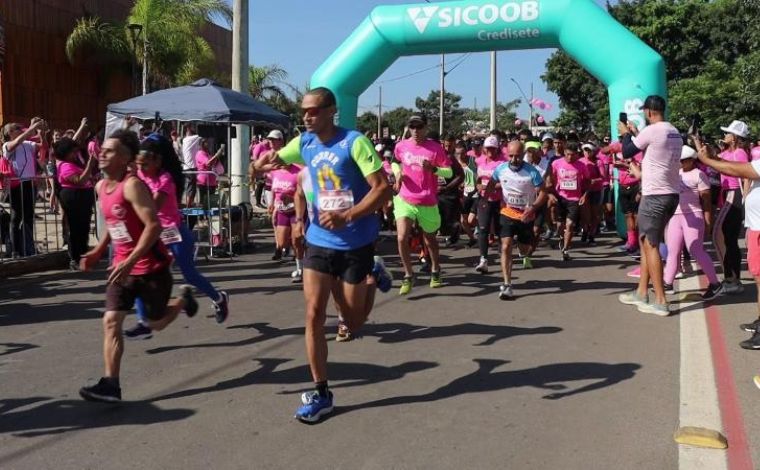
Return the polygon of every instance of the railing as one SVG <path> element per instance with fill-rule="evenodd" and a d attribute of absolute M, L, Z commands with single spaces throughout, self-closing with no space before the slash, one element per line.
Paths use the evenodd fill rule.
<path fill-rule="evenodd" d="M 204 248 L 208 250 L 208 256 L 213 257 L 221 255 L 232 258 L 233 254 L 232 220 L 233 209 L 230 205 L 230 181 L 228 176 L 219 176 L 213 171 L 183 171 L 185 175 L 203 176 L 216 178 L 217 187 L 196 185 L 196 192 L 193 203 L 197 199 L 201 204 L 181 209 L 185 222 L 193 234 L 195 245 L 195 257 L 197 258 L 199 251 Z M 226 252 L 221 251 L 226 246 Z"/>

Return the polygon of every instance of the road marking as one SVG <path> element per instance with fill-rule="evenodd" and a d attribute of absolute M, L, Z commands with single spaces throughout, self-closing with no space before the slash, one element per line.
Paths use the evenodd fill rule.
<path fill-rule="evenodd" d="M 680 306 L 680 386 L 679 427 L 688 426 L 696 426 L 723 432 L 716 379 L 705 311 L 698 303 L 690 303 L 682 302 Z M 728 470 L 727 451 L 679 445 L 679 470 Z M 679 291 L 691 291 L 700 289 L 698 278 L 695 276 L 678 281 Z M 729 441 L 729 447 L 733 444 Z"/>

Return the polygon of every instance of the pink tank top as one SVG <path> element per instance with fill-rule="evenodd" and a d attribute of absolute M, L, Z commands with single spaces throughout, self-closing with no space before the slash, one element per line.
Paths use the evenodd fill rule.
<path fill-rule="evenodd" d="M 127 176 L 109 193 L 107 189 L 107 181 L 102 182 L 98 192 L 99 202 L 111 240 L 113 249 L 113 255 L 112 266 L 125 260 L 136 247 L 144 227 L 132 206 L 124 197 L 124 185 L 132 176 Z M 167 265 L 169 260 L 168 253 L 161 242 L 157 242 L 143 257 L 138 260 L 129 275 L 142 275 L 158 271 Z"/>

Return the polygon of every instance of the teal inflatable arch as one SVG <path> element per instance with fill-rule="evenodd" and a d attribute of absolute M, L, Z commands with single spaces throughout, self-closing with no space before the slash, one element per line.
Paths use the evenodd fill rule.
<path fill-rule="evenodd" d="M 323 86 L 332 90 L 338 99 L 339 124 L 345 127 L 354 127 L 359 97 L 398 57 L 416 55 L 544 48 L 561 48 L 583 67 L 608 87 L 612 133 L 616 135 L 616 123 L 620 112 L 627 112 L 630 120 L 643 127 L 644 119 L 639 107 L 647 95 L 656 94 L 667 98 L 665 65 L 662 57 L 614 19 L 592 0 L 471 0 L 376 7 L 345 41 L 315 72 L 309 84 L 313 87 Z"/>

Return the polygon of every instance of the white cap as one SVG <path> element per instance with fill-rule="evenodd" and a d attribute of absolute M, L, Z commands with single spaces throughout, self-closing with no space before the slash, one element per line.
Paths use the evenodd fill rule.
<path fill-rule="evenodd" d="M 495 136 L 490 136 L 485 139 L 483 146 L 486 148 L 490 147 L 493 148 L 498 148 L 499 146 L 499 141 L 497 137 Z"/>
<path fill-rule="evenodd" d="M 689 146 L 684 145 L 682 148 L 680 160 L 685 160 L 695 158 L 697 158 L 697 151 L 693 148 Z"/>
<path fill-rule="evenodd" d="M 589 142 L 582 144 L 582 149 L 594 150 L 598 147 L 594 144 Z"/>
<path fill-rule="evenodd" d="M 283 135 L 281 131 L 276 129 L 271 131 L 270 131 L 266 138 L 269 139 L 275 139 L 284 140 Z"/>
<path fill-rule="evenodd" d="M 548 132 L 541 138 L 542 142 L 548 140 L 553 140 L 554 138 L 553 134 Z"/>
<path fill-rule="evenodd" d="M 385 147 L 381 144 L 376 144 L 374 148 L 375 148 L 376 152 L 380 153 L 383 149 Z"/>
<path fill-rule="evenodd" d="M 741 121 L 735 120 L 727 127 L 720 127 L 724 132 L 732 134 L 742 138 L 747 138 L 749 135 L 749 126 L 745 123 Z"/>

